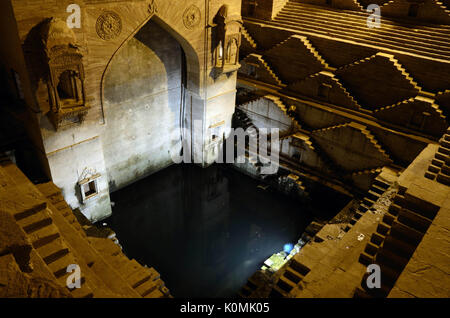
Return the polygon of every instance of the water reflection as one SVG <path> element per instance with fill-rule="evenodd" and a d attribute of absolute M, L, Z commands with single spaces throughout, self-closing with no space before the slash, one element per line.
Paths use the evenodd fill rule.
<path fill-rule="evenodd" d="M 297 201 L 276 193 L 258 189 L 258 182 L 237 172 L 217 166 L 204 169 L 193 166 L 173 166 L 112 194 L 112 198 L 115 203 L 112 217 L 106 221 L 116 232 L 126 254 L 143 264 L 155 267 L 161 274 L 172 294 L 176 297 L 227 297 L 234 296 L 247 280 L 273 253 L 281 251 L 286 243 L 295 243 L 312 219 L 312 211 Z"/>

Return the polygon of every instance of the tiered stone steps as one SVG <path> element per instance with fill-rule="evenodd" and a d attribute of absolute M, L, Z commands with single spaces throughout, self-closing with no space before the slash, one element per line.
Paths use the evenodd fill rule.
<path fill-rule="evenodd" d="M 38 188 L 52 203 L 78 233 L 81 236 L 89 242 L 91 246 L 91 253 L 95 253 L 97 257 L 91 257 L 87 261 L 92 268 L 95 263 L 103 265 L 98 267 L 102 271 L 96 275 L 105 275 L 101 279 L 108 279 L 105 272 L 109 269 L 111 273 L 110 280 L 114 274 L 117 275 L 116 280 L 120 280 L 128 287 L 115 290 L 115 286 L 110 287 L 117 292 L 125 293 L 130 297 L 160 298 L 171 297 L 168 290 L 156 270 L 142 266 L 134 260 L 130 260 L 122 253 L 121 248 L 110 239 L 91 237 L 87 235 L 84 228 L 79 224 L 89 224 L 89 220 L 78 220 L 63 198 L 60 190 L 52 182 L 38 186 Z M 82 251 L 86 254 L 89 247 L 85 246 Z M 90 228 L 95 229 L 93 226 L 85 226 L 86 230 Z M 109 264 L 114 270 L 114 272 L 108 267 L 105 263 Z M 81 212 L 78 217 L 83 218 Z"/>
<path fill-rule="evenodd" d="M 369 211 L 382 195 L 388 190 L 391 185 L 392 187 L 392 182 L 390 182 L 378 175 L 371 186 L 366 195 L 362 200 L 357 210 L 353 216 L 349 223 L 343 231 L 348 232 L 358 221 L 367 211 Z M 379 171 L 381 173 L 383 169 L 374 169 L 373 172 Z"/>
<path fill-rule="evenodd" d="M 255 41 L 245 28 L 246 27 L 242 27 L 241 32 L 242 37 L 247 41 L 252 48 L 256 50 L 257 48 L 257 43 Z"/>
<path fill-rule="evenodd" d="M 313 135 L 319 133 L 326 132 L 326 131 L 338 129 L 346 127 L 350 127 L 354 129 L 356 129 L 362 133 L 372 144 L 388 161 L 392 162 L 392 159 L 390 157 L 375 137 L 366 126 L 360 124 L 355 122 L 349 122 L 351 123 L 346 123 L 329 127 L 313 131 Z"/>
<path fill-rule="evenodd" d="M 380 52 L 376 54 L 378 55 L 376 56 L 381 56 L 386 58 L 390 60 L 401 74 L 406 78 L 415 89 L 421 93 L 423 92 L 424 93 L 428 95 L 433 95 L 432 93 L 428 93 L 424 92 L 423 91 L 422 87 L 419 86 L 417 82 L 415 82 L 413 78 L 392 54 L 388 54 Z"/>
<path fill-rule="evenodd" d="M 431 180 L 435 180 L 440 183 L 450 186 L 450 128 L 448 128 L 446 134 L 444 134 L 440 141 L 440 145 L 436 153 L 434 158 L 428 168 L 428 170 L 425 174 L 425 177 Z"/>
<path fill-rule="evenodd" d="M 277 296 L 288 297 L 288 296 L 292 289 L 299 285 L 304 278 L 310 271 L 310 269 L 304 265 L 300 263 L 293 257 L 283 269 L 283 273 L 282 273 L 272 291 L 272 296 Z"/>
<path fill-rule="evenodd" d="M 288 42 L 296 39 L 301 41 L 303 44 L 307 49 L 322 65 L 326 70 L 335 70 L 335 68 L 331 67 L 330 66 L 320 54 L 317 50 L 308 39 L 307 37 L 298 35 L 294 35 L 276 45 L 266 52 L 269 56 L 272 52 L 276 53 L 279 48 L 283 46 Z"/>
<path fill-rule="evenodd" d="M 450 26 L 430 26 L 426 25 L 416 26 L 409 25 L 403 22 L 384 18 L 380 28 L 375 28 L 371 29 L 367 27 L 367 23 L 368 13 L 362 12 L 343 10 L 339 10 L 327 7 L 323 7 L 306 4 L 293 1 L 289 1 L 272 22 L 267 22 L 267 24 L 325 36 L 330 36 L 336 38 L 373 46 L 386 48 L 435 58 L 446 59 L 450 58 L 450 43 L 449 38 Z"/>
<path fill-rule="evenodd" d="M 271 96 L 270 94 L 263 97 L 270 100 L 282 110 L 284 114 L 292 120 L 295 126 L 296 131 L 297 130 L 301 129 L 301 126 L 297 119 L 292 116 L 291 115 L 287 107 L 281 99 L 280 97 L 272 95 Z"/>
<path fill-rule="evenodd" d="M 143 267 L 134 260 L 130 260 L 122 253 L 121 248 L 110 239 L 100 235 L 93 237 L 88 236 L 85 230 L 93 227 L 88 220 L 80 221 L 74 214 L 63 198 L 60 190 L 52 183 L 34 186 L 13 163 L 1 157 L 0 173 L 5 187 L 9 190 L 7 198 L 2 197 L 2 202 L 8 206 L 10 212 L 31 243 L 32 247 L 31 254 L 34 264 L 39 264 L 40 272 L 48 273 L 46 278 L 69 290 L 72 297 L 80 298 L 89 297 L 103 298 L 116 297 L 130 297 L 134 298 L 145 297 L 171 297 L 155 269 Z M 79 265 L 81 272 L 81 288 L 68 289 L 67 284 L 67 279 L 73 272 L 67 272 L 68 266 L 74 264 Z"/>
<path fill-rule="evenodd" d="M 26 193 L 22 193 L 17 190 L 11 193 L 10 199 L 16 202 L 20 202 L 20 205 L 16 205 L 16 213 L 13 215 L 17 223 L 27 235 L 36 253 L 44 262 L 59 284 L 65 288 L 67 285 L 67 277 L 73 273 L 67 273 L 68 266 L 72 264 L 80 264 L 77 258 L 63 239 L 61 233 L 53 221 L 52 214 L 46 202 L 42 200 L 31 199 Z M 82 275 L 81 280 L 81 288 L 69 289 L 73 297 L 82 298 L 86 298 L 93 297 L 93 287 Z M 8 184 L 16 184 L 10 176 Z"/>
<path fill-rule="evenodd" d="M 332 72 L 326 71 L 322 71 L 311 75 L 306 78 L 293 83 L 289 85 L 288 84 L 287 90 L 290 92 L 299 92 L 301 93 L 298 88 L 300 86 L 304 83 L 315 79 L 320 76 L 325 76 L 335 83 L 349 100 L 350 101 L 350 105 L 360 111 L 367 111 L 361 107 L 358 102 L 343 85 L 337 77 Z"/>
<path fill-rule="evenodd" d="M 365 274 L 360 285 L 355 292 L 354 297 L 386 297 L 392 288 L 431 224 L 439 209 L 439 208 L 417 198 L 411 196 L 405 193 L 405 189 L 401 189 L 390 206 L 388 212 L 383 217 L 365 250 L 361 253 L 359 261 L 362 265 L 376 264 L 380 266 L 383 274 L 380 289 L 369 289 L 365 283 L 369 274 Z"/>
<path fill-rule="evenodd" d="M 432 0 L 440 7 L 449 15 L 450 15 L 450 9 L 449 5 L 450 5 L 447 1 L 447 3 L 445 3 L 442 1 L 436 0 Z"/>
<path fill-rule="evenodd" d="M 267 73 L 272 80 L 274 85 L 280 86 L 284 86 L 284 85 L 280 79 L 275 73 L 265 60 L 263 59 L 262 55 L 256 54 L 250 54 L 242 61 L 245 63 L 251 64 L 255 64 L 255 62 L 259 66 L 263 67 L 264 71 L 267 72 Z M 261 72 L 259 71 L 257 70 L 257 72 Z"/>

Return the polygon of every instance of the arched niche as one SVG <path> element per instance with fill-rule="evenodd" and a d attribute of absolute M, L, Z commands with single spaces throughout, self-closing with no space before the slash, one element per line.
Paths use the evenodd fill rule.
<path fill-rule="evenodd" d="M 55 18 L 50 18 L 41 27 L 41 39 L 46 60 L 46 65 L 43 77 L 46 84 L 50 109 L 48 115 L 56 130 L 67 124 L 80 123 L 83 121 L 89 109 L 85 99 L 83 56 L 79 48 L 76 43 L 76 38 L 73 31 L 69 29 L 66 22 Z"/>
<path fill-rule="evenodd" d="M 101 81 L 101 102 L 103 107 L 105 103 L 104 88 L 106 74 L 114 58 L 134 36 L 151 20 L 158 24 L 163 29 L 171 35 L 182 47 L 186 60 L 186 80 L 185 87 L 191 94 L 199 96 L 202 89 L 203 82 L 202 77 L 202 70 L 199 53 L 196 50 L 187 39 L 168 23 L 161 18 L 157 13 L 153 13 L 146 19 L 130 34 L 127 37 L 118 48 L 111 56 L 103 73 Z"/>

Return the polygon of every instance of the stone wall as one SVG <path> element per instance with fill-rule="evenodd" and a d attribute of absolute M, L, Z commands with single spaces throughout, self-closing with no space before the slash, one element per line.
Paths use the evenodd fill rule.
<path fill-rule="evenodd" d="M 180 152 L 181 130 L 180 120 L 182 99 L 182 50 L 179 44 L 166 32 L 151 21 L 116 54 L 106 74 L 105 85 L 105 114 L 107 125 L 102 135 L 107 173 L 111 192 L 139 178 L 172 164 L 172 154 Z"/>
<path fill-rule="evenodd" d="M 64 25 L 71 12 L 66 11 L 72 1 L 54 1 L 10 0 L 11 5 L 3 4 L 11 19 L 3 21 L 11 36 L 5 40 L 7 63 L 16 58 L 15 68 L 20 72 L 31 119 L 25 120 L 30 134 L 42 153 L 42 165 L 46 166 L 48 175 L 62 190 L 71 208 L 80 208 L 90 220 L 97 221 L 110 215 L 109 192 L 171 164 L 169 150 L 179 153 L 180 146 L 178 142 L 182 136 L 191 155 L 189 160 L 201 165 L 208 165 L 216 158 L 221 140 L 212 140 L 211 135 L 230 127 L 235 104 L 237 60 L 230 70 L 217 67 L 215 60 L 218 25 L 211 28 L 222 7 L 227 4 L 226 22 L 234 21 L 236 27 L 233 35 L 239 39 L 241 0 L 215 1 L 192 0 L 183 2 L 154 0 L 106 1 L 85 0 L 79 2 L 81 12 L 81 28 L 70 29 Z M 72 108 L 58 109 L 61 105 L 56 89 L 60 80 L 58 70 L 65 67 L 73 69 L 78 81 L 78 95 L 82 95 L 81 102 Z M 79 183 L 87 170 L 97 176 L 98 196 L 87 201 L 81 200 Z M 46 46 L 57 43 L 62 50 L 69 52 L 68 58 L 50 59 L 49 55 L 61 52 Z M 181 72 L 185 63 L 185 91 L 181 89 Z M 155 25 L 146 36 L 145 29 Z M 50 61 L 61 64 L 50 67 Z M 183 50 L 186 62 L 181 63 Z M 129 70 L 124 66 L 131 62 Z M 186 128 L 182 135 L 180 127 Z"/>

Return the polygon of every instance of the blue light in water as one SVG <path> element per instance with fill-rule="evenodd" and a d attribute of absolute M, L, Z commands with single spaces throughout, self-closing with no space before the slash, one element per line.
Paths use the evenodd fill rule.
<path fill-rule="evenodd" d="M 288 254 L 292 251 L 294 247 L 293 244 L 289 243 L 288 243 L 284 245 L 284 252 L 286 252 Z"/>

